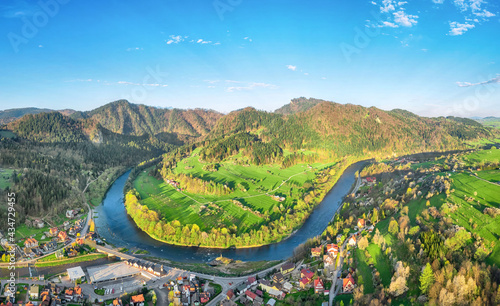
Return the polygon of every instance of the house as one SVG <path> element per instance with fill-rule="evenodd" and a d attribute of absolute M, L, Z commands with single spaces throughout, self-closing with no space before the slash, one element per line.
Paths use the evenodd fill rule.
<path fill-rule="evenodd" d="M 80 238 L 78 238 L 74 241 L 79 245 L 83 245 L 84 243 L 84 239 Z"/>
<path fill-rule="evenodd" d="M 262 297 L 263 296 L 263 292 L 262 291 L 257 289 L 255 292 L 259 297 Z"/>
<path fill-rule="evenodd" d="M 64 230 L 68 230 L 70 227 L 70 222 L 68 221 L 64 221 L 63 226 Z"/>
<path fill-rule="evenodd" d="M 114 299 L 112 303 L 113 305 L 114 306 L 122 306 L 123 304 L 121 300 L 122 299 L 117 298 L 115 299 Z"/>
<path fill-rule="evenodd" d="M 287 274 L 291 272 L 295 269 L 295 264 L 293 262 L 290 262 L 283 264 L 280 269 L 281 273 L 283 274 Z"/>
<path fill-rule="evenodd" d="M 247 290 L 246 289 L 245 294 L 248 300 L 253 301 L 256 299 L 257 295 L 253 292 L 249 290 Z"/>
<path fill-rule="evenodd" d="M 280 284 L 284 282 L 284 276 L 279 272 L 277 273 L 275 273 L 272 278 L 273 280 L 273 282 L 278 283 Z"/>
<path fill-rule="evenodd" d="M 273 288 L 275 286 L 271 285 L 271 283 L 267 280 L 261 280 L 260 279 L 259 284 L 262 290 L 267 291 L 267 292 Z"/>
<path fill-rule="evenodd" d="M 58 239 L 59 238 L 61 242 L 64 242 L 68 237 L 66 233 L 67 232 L 61 231 L 60 231 L 58 235 Z"/>
<path fill-rule="evenodd" d="M 357 224 L 358 228 L 360 229 L 364 228 L 366 224 L 365 219 L 361 218 L 359 218 Z"/>
<path fill-rule="evenodd" d="M 53 240 L 52 241 L 46 242 L 43 247 L 43 249 L 45 252 L 49 252 L 55 250 L 57 247 L 57 242 Z"/>
<path fill-rule="evenodd" d="M 51 301 L 49 290 L 44 290 L 40 295 L 40 300 L 42 301 L 41 305 L 44 306 L 49 306 Z"/>
<path fill-rule="evenodd" d="M 319 278 L 318 278 L 314 280 L 314 289 L 315 293 L 323 293 L 325 288 L 324 287 L 323 281 Z"/>
<path fill-rule="evenodd" d="M 70 227 L 68 231 L 68 234 L 74 236 L 76 234 L 75 227 Z"/>
<path fill-rule="evenodd" d="M 276 302 L 276 300 L 272 298 L 268 301 L 267 300 L 266 306 L 275 306 Z"/>
<path fill-rule="evenodd" d="M 72 288 L 68 288 L 70 289 L 65 290 L 65 299 L 69 301 L 72 301 L 73 299 L 74 290 Z"/>
<path fill-rule="evenodd" d="M 304 278 L 312 279 L 314 275 L 314 273 L 309 269 L 302 269 L 301 272 L 301 277 Z"/>
<path fill-rule="evenodd" d="M 373 232 L 374 228 L 374 227 L 375 226 L 371 225 L 367 228 L 368 232 L 372 233 L 370 232 Z"/>
<path fill-rule="evenodd" d="M 289 282 L 285 282 L 283 285 L 283 291 L 288 292 L 288 293 L 291 292 L 292 288 L 293 290 L 293 285 Z"/>
<path fill-rule="evenodd" d="M 369 183 L 376 183 L 376 178 L 374 177 L 366 177 L 366 181 Z"/>
<path fill-rule="evenodd" d="M 49 235 L 53 237 L 56 237 L 57 236 L 59 231 L 57 227 L 53 227 L 49 229 Z"/>
<path fill-rule="evenodd" d="M 144 306 L 145 299 L 143 294 L 139 294 L 141 295 L 136 295 L 131 297 L 131 303 L 135 306 Z"/>
<path fill-rule="evenodd" d="M 226 296 L 228 300 L 232 300 L 234 297 L 235 296 L 233 290 L 231 289 L 229 289 L 226 295 Z"/>
<path fill-rule="evenodd" d="M 350 274 L 347 276 L 348 277 L 343 279 L 343 292 L 347 293 L 348 292 L 352 292 L 352 291 L 355 287 L 355 283 L 353 278 L 351 274 Z"/>
<path fill-rule="evenodd" d="M 313 248 L 311 249 L 311 253 L 312 257 L 319 257 L 321 255 L 321 251 L 322 251 L 320 247 L 316 247 L 318 248 Z"/>
<path fill-rule="evenodd" d="M 29 238 L 25 240 L 24 245 L 25 247 L 30 248 L 38 247 L 38 241 L 36 239 L 32 238 Z"/>
<path fill-rule="evenodd" d="M 74 210 L 67 210 L 66 213 L 66 217 L 70 219 L 74 218 L 78 213 L 78 211 Z"/>
<path fill-rule="evenodd" d="M 311 279 L 310 278 L 302 277 L 299 281 L 300 288 L 304 289 L 311 281 Z"/>
<path fill-rule="evenodd" d="M 39 294 L 39 286 L 37 285 L 31 285 L 29 291 L 29 293 L 30 299 L 34 300 L 38 300 Z"/>
<path fill-rule="evenodd" d="M 208 303 L 210 299 L 210 294 L 207 292 L 204 292 L 200 293 L 200 302 L 203 303 Z"/>
<path fill-rule="evenodd" d="M 249 287 L 257 284 L 257 281 L 255 277 L 251 276 L 252 277 L 248 277 L 247 282 L 247 286 L 249 286 Z"/>
<path fill-rule="evenodd" d="M 156 264 L 153 269 L 153 274 L 156 276 L 161 276 L 161 275 L 163 272 L 163 266 L 158 264 Z"/>
<path fill-rule="evenodd" d="M 354 235 L 352 235 L 348 242 L 349 245 L 352 246 L 356 246 L 356 236 Z"/>
<path fill-rule="evenodd" d="M 339 246 L 336 244 L 327 244 L 327 253 L 333 257 L 333 258 L 337 258 L 336 257 L 339 251 Z"/>
<path fill-rule="evenodd" d="M 82 289 L 80 286 L 76 286 L 74 289 L 74 298 L 77 299 L 81 299 L 83 298 L 83 294 Z"/>
<path fill-rule="evenodd" d="M 44 222 L 40 219 L 36 219 L 33 221 L 33 225 L 38 228 L 40 229 L 44 227 Z"/>
<path fill-rule="evenodd" d="M 239 304 L 237 304 L 231 300 L 222 300 L 224 301 L 220 304 L 223 306 L 236 306 Z"/>
<path fill-rule="evenodd" d="M 324 255 L 323 257 L 324 267 L 326 268 L 330 266 L 333 266 L 335 262 L 334 258 L 330 255 Z"/>
<path fill-rule="evenodd" d="M 268 292 L 271 297 L 280 299 L 280 300 L 284 299 L 285 295 L 286 294 L 281 291 L 276 289 L 273 289 L 273 288 Z"/>

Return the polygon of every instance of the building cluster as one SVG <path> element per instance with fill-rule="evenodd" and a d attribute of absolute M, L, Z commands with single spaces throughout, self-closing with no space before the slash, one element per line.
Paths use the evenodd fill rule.
<path fill-rule="evenodd" d="M 173 301 L 174 305 L 199 305 L 208 303 L 213 296 L 214 298 L 215 292 L 214 288 L 207 286 L 203 286 L 195 275 L 193 273 L 188 277 L 178 277 L 176 280 L 166 284 L 163 286 L 167 286 L 170 291 L 173 291 L 174 300 Z"/>
<path fill-rule="evenodd" d="M 128 260 L 125 262 L 129 265 L 148 272 L 156 276 L 163 276 L 165 273 L 163 266 L 163 265 L 158 264 L 147 261 L 136 259 L 130 259 L 132 260 Z"/>
<path fill-rule="evenodd" d="M 180 183 L 177 182 L 177 181 L 169 179 L 164 180 L 173 187 L 176 188 L 177 191 L 182 191 L 182 188 L 180 188 Z"/>
<path fill-rule="evenodd" d="M 281 202 L 285 201 L 286 198 L 281 196 L 275 195 L 271 195 L 271 198 L 279 202 Z"/>
<path fill-rule="evenodd" d="M 71 288 L 66 288 L 58 286 L 54 283 L 49 283 L 46 285 L 27 285 L 28 301 L 17 301 L 16 305 L 23 306 L 60 306 L 65 305 L 68 303 L 80 303 L 84 301 L 84 297 L 82 289 L 79 285 Z"/>

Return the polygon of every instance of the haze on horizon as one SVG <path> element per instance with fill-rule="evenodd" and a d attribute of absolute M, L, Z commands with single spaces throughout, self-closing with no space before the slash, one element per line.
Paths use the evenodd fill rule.
<path fill-rule="evenodd" d="M 492 1 L 464 0 L 432 0 L 400 2 L 392 0 L 318 1 L 226 1 L 148 1 L 142 4 L 127 0 L 118 2 L 43 0 L 39 2 L 15 0 L 0 5 L 0 17 L 3 33 L 0 43 L 0 109 L 31 107 L 58 109 L 90 110 L 115 100 L 126 99 L 133 103 L 164 107 L 187 108 L 208 108 L 226 113 L 247 106 L 273 111 L 297 97 L 305 96 L 337 102 L 373 106 L 386 110 L 402 108 L 423 116 L 500 116 L 500 40 L 494 38 L 500 33 L 499 4 Z"/>

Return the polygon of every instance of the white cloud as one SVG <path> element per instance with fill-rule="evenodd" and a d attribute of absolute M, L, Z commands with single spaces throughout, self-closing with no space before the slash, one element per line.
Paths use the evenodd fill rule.
<path fill-rule="evenodd" d="M 380 10 L 381 14 L 381 19 L 386 19 L 381 21 L 377 24 L 368 25 L 374 27 L 382 27 L 397 28 L 401 26 L 406 27 L 411 27 L 417 24 L 419 16 L 411 14 L 408 14 L 405 10 L 406 1 L 386 0 L 371 1 L 372 4 L 378 6 Z"/>
<path fill-rule="evenodd" d="M 485 20 L 488 18 L 496 16 L 495 14 L 489 11 L 485 8 L 483 6 L 487 6 L 488 4 L 489 3 L 484 0 L 454 0 L 454 4 L 464 13 L 468 16 L 465 17 L 476 16 L 474 17 L 479 17 Z"/>
<path fill-rule="evenodd" d="M 179 35 L 175 36 L 176 35 L 169 35 L 170 39 L 167 41 L 166 42 L 168 45 L 173 44 L 177 44 L 183 41 L 184 41 L 184 37 L 183 37 Z"/>
<path fill-rule="evenodd" d="M 474 28 L 476 26 L 473 24 L 463 23 L 463 24 L 456 22 L 450 22 L 450 30 L 449 35 L 454 36 L 458 36 L 463 34 L 466 32 L 470 29 Z"/>
<path fill-rule="evenodd" d="M 97 80 L 89 79 L 78 79 L 74 80 L 70 80 L 65 82 L 94 82 L 101 83 L 105 85 L 128 85 L 139 86 L 158 87 L 167 87 L 169 86 L 165 84 L 153 83 L 137 83 L 125 81 L 121 81 L 113 82 Z"/>
<path fill-rule="evenodd" d="M 444 0 L 432 0 L 434 3 L 439 4 L 443 4 L 444 2 Z"/>
<path fill-rule="evenodd" d="M 128 48 L 125 50 L 130 52 L 131 51 L 143 50 L 143 48 L 137 47 L 133 48 Z"/>
<path fill-rule="evenodd" d="M 289 70 L 296 71 L 297 67 L 292 65 L 286 65 L 286 66 Z"/>
<path fill-rule="evenodd" d="M 259 88 L 272 89 L 276 89 L 277 87 L 276 85 L 265 83 L 254 82 L 252 83 L 247 83 L 243 86 L 235 86 L 227 87 L 226 90 L 227 92 L 244 91 L 253 90 Z M 240 83 L 244 83 L 242 82 L 237 82 Z"/>
<path fill-rule="evenodd" d="M 460 87 L 468 87 L 482 85 L 493 84 L 500 83 L 500 74 L 497 75 L 497 76 L 489 80 L 477 83 L 463 82 L 457 82 L 457 85 Z"/>
<path fill-rule="evenodd" d="M 39 48 L 43 48 L 43 45 L 39 44 L 41 45 L 38 45 Z"/>
<path fill-rule="evenodd" d="M 407 27 L 411 27 L 416 24 L 417 24 L 417 20 L 415 20 L 419 17 L 415 15 L 406 14 L 402 9 L 401 11 L 395 12 L 393 13 L 394 17 L 394 22 L 399 25 Z"/>
<path fill-rule="evenodd" d="M 248 37 L 244 37 L 244 40 L 249 40 L 247 41 L 252 42 L 252 39 Z"/>

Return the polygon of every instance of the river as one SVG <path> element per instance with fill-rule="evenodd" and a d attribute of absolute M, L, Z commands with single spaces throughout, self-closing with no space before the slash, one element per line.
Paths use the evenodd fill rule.
<path fill-rule="evenodd" d="M 124 198 L 123 189 L 130 173 L 130 170 L 118 178 L 109 189 L 101 205 L 96 208 L 97 217 L 95 221 L 98 233 L 108 242 L 118 247 L 124 247 L 130 249 L 139 249 L 148 251 L 150 256 L 159 257 L 179 262 L 208 262 L 221 255 L 236 260 L 249 261 L 272 260 L 280 260 L 285 259 L 293 255 L 293 250 L 308 239 L 321 234 L 324 230 L 342 202 L 343 197 L 349 192 L 355 181 L 355 173 L 363 168 L 367 162 L 358 162 L 348 167 L 324 199 L 314 210 L 301 228 L 288 238 L 278 243 L 259 247 L 243 249 L 209 249 L 205 248 L 176 246 L 163 243 L 152 238 L 136 226 L 135 222 L 127 215 L 124 205 Z"/>

